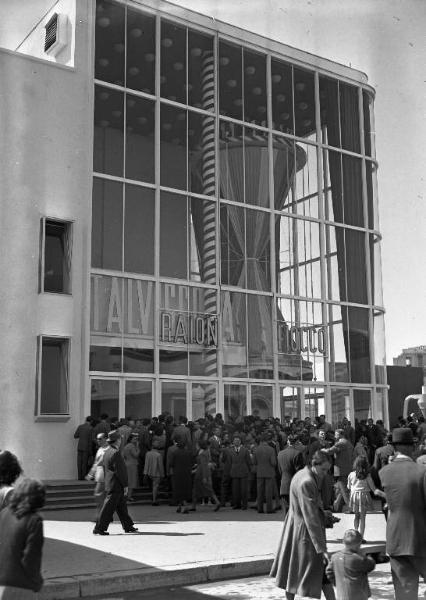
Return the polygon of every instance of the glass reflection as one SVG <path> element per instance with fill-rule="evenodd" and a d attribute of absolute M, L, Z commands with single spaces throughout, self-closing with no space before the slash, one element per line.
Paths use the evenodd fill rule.
<path fill-rule="evenodd" d="M 223 376 L 229 376 L 246 377 L 248 360 L 247 351 L 247 318 L 246 295 L 241 293 L 223 291 L 221 301 L 222 327 L 223 361 Z"/>
<path fill-rule="evenodd" d="M 374 234 L 369 234 L 370 246 L 370 264 L 372 287 L 372 301 L 375 306 L 383 306 L 383 292 L 381 268 L 381 240 Z"/>
<path fill-rule="evenodd" d="M 186 403 L 186 383 L 182 382 L 162 382 L 161 387 L 161 409 L 162 413 L 170 413 L 177 422 L 179 416 L 187 414 Z"/>
<path fill-rule="evenodd" d="M 188 30 L 188 82 L 187 86 L 188 94 L 188 104 L 195 107 L 210 111 L 214 111 L 215 102 L 214 73 L 213 38 L 192 30 Z"/>
<path fill-rule="evenodd" d="M 111 420 L 116 420 L 119 416 L 119 380 L 103 379 L 91 379 L 91 408 L 90 413 L 94 418 L 99 419 L 101 414 L 108 414 Z"/>
<path fill-rule="evenodd" d="M 151 94 L 155 94 L 155 17 L 140 12 L 127 7 L 127 48 L 126 71 L 126 86 L 130 88 Z"/>
<path fill-rule="evenodd" d="M 128 94 L 126 98 L 126 159 L 125 172 L 127 178 L 152 183 L 154 182 L 155 172 L 155 146 L 154 142 L 155 120 L 154 110 L 155 106 L 154 102 L 135 96 Z"/>
<path fill-rule="evenodd" d="M 94 178 L 93 185 L 92 212 L 92 234 L 91 238 L 92 250 L 91 255 L 92 267 L 122 271 L 123 212 L 123 185 L 118 182 Z"/>
<path fill-rule="evenodd" d="M 351 401 L 350 393 L 349 389 L 339 388 L 331 388 L 331 406 L 332 410 L 331 419 L 331 423 L 334 428 L 338 428 L 340 425 L 344 416 L 350 420 L 353 413 L 353 404 Z"/>
<path fill-rule="evenodd" d="M 186 74 L 186 29 L 169 22 L 163 20 L 161 24 L 161 72 L 160 76 L 161 90 L 161 97 L 184 104 L 186 104 L 187 97 Z"/>
<path fill-rule="evenodd" d="M 185 110 L 172 106 L 161 104 L 160 123 L 161 127 L 160 140 L 160 159 L 161 185 L 183 190 L 187 190 L 187 114 Z"/>
<path fill-rule="evenodd" d="M 358 153 L 361 153 L 360 140 L 359 105 L 358 88 L 339 81 L 339 110 L 340 118 L 341 140 L 342 148 L 348 150 Z"/>
<path fill-rule="evenodd" d="M 217 388 L 216 384 L 212 383 L 196 382 L 198 383 L 192 383 L 191 391 L 192 409 L 192 420 L 194 421 L 198 419 L 205 418 L 206 415 L 214 415 L 216 412 L 216 406 Z"/>
<path fill-rule="evenodd" d="M 371 407 L 371 394 L 370 390 L 353 389 L 354 414 L 355 422 L 359 422 L 364 421 L 372 416 Z"/>
<path fill-rule="evenodd" d="M 91 345 L 90 350 L 89 371 L 117 372 L 121 372 L 122 368 L 122 351 L 121 346 L 105 346 Z"/>
<path fill-rule="evenodd" d="M 348 317 L 347 306 L 329 305 L 329 321 L 328 325 L 329 339 L 329 375 L 330 381 L 336 381 L 349 382 L 349 366 L 350 360 L 349 349 L 348 326 Z"/>
<path fill-rule="evenodd" d="M 215 120 L 202 114 L 188 111 L 188 145 L 190 169 L 189 185 L 192 192 L 210 196 L 214 196 L 216 192 L 215 144 Z"/>
<path fill-rule="evenodd" d="M 188 267 L 187 263 L 188 239 L 188 213 L 187 200 L 186 196 L 182 196 L 165 192 L 161 194 L 160 215 L 160 274 L 163 276 L 186 279 Z M 180 235 L 175 235 L 177 231 Z"/>
<path fill-rule="evenodd" d="M 319 218 L 319 205 L 318 188 L 317 165 L 317 152 L 315 146 L 298 144 L 296 148 L 302 157 L 302 150 L 304 154 L 304 161 L 302 165 L 300 159 L 295 178 L 295 188 L 296 196 L 295 200 L 296 206 L 296 212 L 305 216 Z"/>
<path fill-rule="evenodd" d="M 220 41 L 219 44 L 219 110 L 220 114 L 237 119 L 242 120 L 243 116 L 242 64 L 242 47 Z"/>
<path fill-rule="evenodd" d="M 342 155 L 338 152 L 323 150 L 324 168 L 324 175 L 323 188 L 325 203 L 325 216 L 327 220 L 354 226 L 364 227 L 364 214 L 362 184 L 362 160 L 348 155 Z"/>
<path fill-rule="evenodd" d="M 266 56 L 244 49 L 243 54 L 244 82 L 244 121 L 250 122 L 265 126 L 267 125 L 266 77 Z"/>
<path fill-rule="evenodd" d="M 125 43 L 125 8 L 123 4 L 110 1 L 111 0 L 98 0 L 96 8 L 96 23 L 95 34 L 96 38 L 95 61 L 95 78 L 118 85 L 124 86 Z"/>
<path fill-rule="evenodd" d="M 363 101 L 364 123 L 364 134 L 365 154 L 368 156 L 375 157 L 375 130 L 374 123 L 373 104 L 374 100 L 371 94 L 364 90 L 363 91 Z"/>
<path fill-rule="evenodd" d="M 125 192 L 124 243 L 124 270 L 128 272 L 150 274 L 154 274 L 154 233 L 155 205 L 154 190 L 136 186 L 126 185 Z"/>
<path fill-rule="evenodd" d="M 272 310 L 271 297 L 249 294 L 247 298 L 248 349 L 249 375 L 250 377 L 262 379 L 273 379 L 273 358 L 272 335 Z"/>
<path fill-rule="evenodd" d="M 386 384 L 386 364 L 385 341 L 385 331 L 384 316 L 383 312 L 373 311 L 373 324 L 374 346 L 375 365 L 376 383 L 382 384 Z"/>
<path fill-rule="evenodd" d="M 151 418 L 152 414 L 152 385 L 151 381 L 135 380 L 126 380 L 125 385 L 125 415 L 130 416 L 134 419 L 138 419 Z"/>
<path fill-rule="evenodd" d="M 324 389 L 317 387 L 305 387 L 303 391 L 304 391 L 304 400 L 305 416 L 310 418 L 315 423 L 315 417 L 321 414 L 325 414 L 325 404 Z"/>
<path fill-rule="evenodd" d="M 261 419 L 265 419 L 273 416 L 273 391 L 272 386 L 252 385 L 251 388 L 251 405 L 252 409 L 250 414 Z"/>
<path fill-rule="evenodd" d="M 225 421 L 233 421 L 243 415 L 247 414 L 247 385 L 233 385 L 225 384 L 224 389 L 224 417 Z"/>
<path fill-rule="evenodd" d="M 293 69 L 291 65 L 272 58 L 271 72 L 272 90 L 272 110 L 273 128 L 285 133 L 294 134 L 293 88 Z"/>
<path fill-rule="evenodd" d="M 350 306 L 348 308 L 348 329 L 350 362 L 350 381 L 356 383 L 371 383 L 370 350 L 369 310 Z"/>
<path fill-rule="evenodd" d="M 284 386 L 280 388 L 281 419 L 285 421 L 288 419 L 300 418 L 301 412 L 301 387 Z"/>
<path fill-rule="evenodd" d="M 154 353 L 152 349 L 140 348 L 133 341 L 133 347 L 123 347 L 123 372 L 146 373 L 154 373 Z M 126 415 L 129 414 L 126 410 Z"/>
<path fill-rule="evenodd" d="M 367 202 L 368 218 L 368 228 L 376 230 L 380 230 L 379 221 L 378 199 L 377 178 L 377 168 L 375 164 L 367 160 L 366 163 Z"/>
<path fill-rule="evenodd" d="M 314 91 L 314 73 L 294 67 L 294 105 L 295 133 L 297 136 L 306 138 L 316 142 L 315 96 Z"/>
<path fill-rule="evenodd" d="M 123 176 L 124 152 L 124 94 L 110 89 L 95 86 L 94 138 L 93 159 L 93 170 L 96 172 L 119 176 Z"/>

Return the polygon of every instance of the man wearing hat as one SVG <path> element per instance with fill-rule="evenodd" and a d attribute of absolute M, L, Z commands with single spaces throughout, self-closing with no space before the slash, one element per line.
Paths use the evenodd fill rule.
<path fill-rule="evenodd" d="M 380 470 L 379 474 L 389 509 L 386 532 L 386 551 L 390 558 L 393 582 L 396 600 L 418 600 L 418 594 L 419 574 L 426 578 L 426 470 L 413 461 L 414 441 L 412 429 L 406 428 L 397 428 L 393 430 L 392 441 L 395 451 L 394 459 Z"/>
<path fill-rule="evenodd" d="M 120 452 L 120 447 L 122 439 L 120 433 L 116 430 L 108 432 L 107 441 L 109 445 L 104 454 L 103 462 L 105 478 L 105 490 L 106 496 L 94 529 L 92 533 L 100 535 L 108 535 L 108 527 L 113 518 L 114 512 L 116 512 L 126 533 L 132 533 L 137 531 L 131 518 L 128 513 L 125 499 L 128 483 L 126 466 L 123 458 Z"/>

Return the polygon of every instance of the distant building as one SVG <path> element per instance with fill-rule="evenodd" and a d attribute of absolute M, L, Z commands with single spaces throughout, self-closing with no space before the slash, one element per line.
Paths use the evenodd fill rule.
<path fill-rule="evenodd" d="M 422 345 L 420 346 L 403 349 L 400 355 L 393 359 L 393 364 L 396 366 L 413 367 L 417 367 L 423 369 L 423 377 L 426 378 L 426 345 Z"/>

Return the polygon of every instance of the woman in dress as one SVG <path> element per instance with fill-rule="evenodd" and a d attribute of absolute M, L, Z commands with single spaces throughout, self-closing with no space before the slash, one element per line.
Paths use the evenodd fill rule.
<path fill-rule="evenodd" d="M 138 471 L 140 450 L 139 447 L 139 433 L 132 433 L 129 438 L 128 442 L 125 446 L 123 452 L 123 457 L 126 465 L 128 478 L 128 490 L 127 499 L 130 503 L 134 501 L 133 492 L 139 485 Z"/>
<path fill-rule="evenodd" d="M 15 600 L 25 600 L 36 597 L 35 593 L 41 589 L 43 582 L 41 574 L 41 563 L 43 540 L 43 524 L 41 516 L 36 512 L 44 505 L 45 497 L 45 488 L 41 482 L 33 479 L 23 479 L 14 489 L 7 507 L 0 512 L 0 599 Z"/>
<path fill-rule="evenodd" d="M 209 441 L 200 438 L 199 443 L 199 449 L 196 458 L 196 464 L 194 476 L 192 495 L 192 506 L 191 511 L 195 511 L 197 499 L 202 498 L 213 498 L 215 505 L 214 511 L 217 512 L 221 506 L 220 502 L 213 489 L 212 484 L 211 469 L 213 465 L 209 449 Z"/>
<path fill-rule="evenodd" d="M 366 517 L 367 511 L 373 508 L 370 492 L 372 492 L 377 496 L 385 498 L 385 494 L 375 486 L 370 474 L 369 463 L 367 457 L 359 456 L 354 461 L 353 470 L 348 477 L 348 489 L 350 493 L 349 508 L 355 514 L 354 519 L 354 529 L 358 530 L 363 538 L 362 541 L 365 543 L 364 536 Z"/>
<path fill-rule="evenodd" d="M 6 506 L 10 498 L 10 495 L 13 490 L 13 484 L 22 472 L 22 469 L 16 456 L 12 453 L 6 450 L 1 452 L 0 453 L 0 510 Z"/>

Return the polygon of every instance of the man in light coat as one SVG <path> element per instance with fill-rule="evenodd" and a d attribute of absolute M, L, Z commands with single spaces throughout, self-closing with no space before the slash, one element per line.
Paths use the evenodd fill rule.
<path fill-rule="evenodd" d="M 386 497 L 389 510 L 386 531 L 386 551 L 390 558 L 393 582 L 396 600 L 418 600 L 419 575 L 426 579 L 426 470 L 420 465 L 413 461 L 414 443 L 412 430 L 408 428 L 398 428 L 393 430 L 392 441 L 395 451 L 394 459 L 380 470 L 379 475 Z"/>

